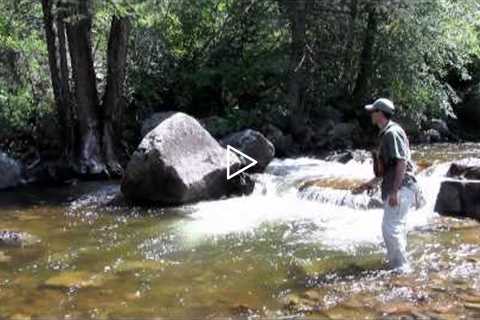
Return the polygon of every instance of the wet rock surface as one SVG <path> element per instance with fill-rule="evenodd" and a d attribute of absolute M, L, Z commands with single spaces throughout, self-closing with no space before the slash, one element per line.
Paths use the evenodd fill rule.
<path fill-rule="evenodd" d="M 298 194 L 300 198 L 341 206 L 345 206 L 356 209 L 368 209 L 383 208 L 383 202 L 381 199 L 380 188 L 376 188 L 360 194 L 356 194 L 352 193 L 352 190 L 363 182 L 359 180 L 333 178 L 328 178 L 326 179 L 320 179 L 303 182 L 299 187 Z"/>
<path fill-rule="evenodd" d="M 447 177 L 452 178 L 451 180 L 443 181 L 441 185 L 440 190 L 435 203 L 435 211 L 441 214 L 462 217 L 468 217 L 480 220 L 480 159 L 465 159 L 461 161 L 452 163 L 447 173 Z"/>
<path fill-rule="evenodd" d="M 34 236 L 27 233 L 14 231 L 8 231 L 4 230 L 0 232 L 0 247 L 4 246 L 7 247 L 19 247 L 33 245 L 39 242 L 41 240 Z"/>
<path fill-rule="evenodd" d="M 263 172 L 267 166 L 273 159 L 275 155 L 275 149 L 273 145 L 264 135 L 257 131 L 249 129 L 228 135 L 220 141 L 225 145 L 230 145 L 258 161 L 258 163 L 247 171 L 254 173 Z"/>

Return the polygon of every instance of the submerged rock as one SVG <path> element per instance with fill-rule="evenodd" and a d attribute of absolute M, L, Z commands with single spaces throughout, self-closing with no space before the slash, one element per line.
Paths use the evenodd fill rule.
<path fill-rule="evenodd" d="M 258 131 L 249 129 L 229 135 L 220 141 L 225 145 L 230 145 L 258 161 L 258 164 L 251 168 L 248 172 L 263 172 L 267 166 L 273 159 L 275 155 L 275 149 L 272 143 Z"/>
<path fill-rule="evenodd" d="M 241 174 L 230 180 L 226 179 L 227 166 L 226 161 L 226 151 L 194 118 L 182 113 L 176 113 L 162 120 L 159 125 L 145 136 L 129 162 L 122 181 L 121 190 L 125 197 L 131 200 L 142 201 L 151 201 L 168 205 L 177 205 L 202 200 L 219 198 L 225 195 L 236 194 L 247 194 L 253 192 L 254 182 L 247 175 Z M 233 154 L 231 168 L 232 172 L 238 169 L 241 163 Z"/>
<path fill-rule="evenodd" d="M 11 257 L 7 255 L 4 255 L 6 254 L 2 251 L 0 251 L 0 263 L 3 262 L 9 262 L 11 261 Z"/>
<path fill-rule="evenodd" d="M 100 287 L 110 278 L 114 276 L 106 274 L 92 274 L 88 272 L 78 271 L 74 271 L 72 272 L 64 272 L 56 276 L 49 278 L 44 284 L 45 287 L 60 289 L 79 288 L 85 288 L 89 287 L 96 288 Z"/>
<path fill-rule="evenodd" d="M 451 165 L 447 173 L 448 177 L 457 178 L 454 180 L 448 180 L 442 182 L 436 201 L 434 210 L 443 215 L 447 215 L 459 217 L 468 217 L 480 220 L 480 180 L 480 159 L 465 159 Z"/>
<path fill-rule="evenodd" d="M 0 151 L 0 190 L 12 187 L 18 186 L 21 182 L 21 166 L 19 162 L 9 157 L 4 153 Z"/>
<path fill-rule="evenodd" d="M 19 247 L 32 245 L 37 243 L 40 242 L 40 239 L 34 236 L 27 233 L 12 231 L 7 231 L 3 230 L 5 231 L 0 231 L 0 246 Z"/>
<path fill-rule="evenodd" d="M 335 178 L 336 179 L 320 179 L 303 182 L 299 187 L 298 195 L 300 198 L 340 206 L 345 206 L 356 209 L 370 209 L 381 208 L 383 207 L 383 203 L 381 199 L 380 192 L 378 188 L 369 192 L 365 192 L 360 194 L 353 194 L 352 191 L 356 186 L 360 185 L 361 181 Z"/>

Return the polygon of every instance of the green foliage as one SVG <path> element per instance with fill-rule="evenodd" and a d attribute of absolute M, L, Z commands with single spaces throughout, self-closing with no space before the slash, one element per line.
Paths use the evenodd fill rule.
<path fill-rule="evenodd" d="M 18 1 L 4 1 L 0 3 L 0 11 L 4 13 L 0 17 L 0 121 L 2 125 L 1 129 L 3 134 L 13 131 L 31 130 L 37 117 L 44 113 L 51 111 L 50 84 L 46 46 L 43 36 L 42 14 L 40 2 L 34 1 L 20 0 Z"/>
<path fill-rule="evenodd" d="M 222 115 L 233 129 L 261 125 L 262 119 L 281 113 L 282 119 L 288 115 L 286 99 L 290 55 L 292 6 L 286 6 L 284 0 L 106 0 L 94 0 L 93 41 L 95 64 L 100 92 L 104 89 L 106 70 L 106 52 L 112 15 L 132 17 L 131 43 L 129 47 L 127 93 L 130 103 L 129 112 L 139 119 L 154 111 L 181 110 L 199 116 Z M 454 92 L 449 82 L 453 77 L 458 82 L 478 81 L 480 77 L 480 62 L 480 0 L 425 0 L 385 1 L 373 0 L 339 1 L 307 1 L 304 67 L 306 71 L 306 109 L 322 115 L 321 109 L 333 102 L 352 97 L 361 68 L 365 61 L 361 61 L 368 29 L 368 14 L 373 7 L 377 24 L 371 56 L 367 60 L 373 66 L 367 76 L 368 87 L 362 99 L 371 99 L 382 94 L 391 97 L 402 110 L 417 117 L 451 115 Z M 4 13 L 0 18 L 0 120 L 10 128 L 29 127 L 42 113 L 50 112 L 52 97 L 40 2 L 31 0 L 1 1 L 0 8 Z M 352 110 L 360 106 L 351 105 Z"/>
<path fill-rule="evenodd" d="M 478 32 L 480 13 L 477 0 L 467 0 L 462 2 L 447 0 L 424 0 L 426 1 L 408 3 L 403 7 L 393 12 L 392 16 L 383 24 L 379 33 L 376 82 L 375 87 L 389 91 L 398 104 L 408 109 L 434 116 L 453 115 L 448 92 L 445 82 L 448 73 L 456 73 L 461 80 L 470 80 L 471 76 L 467 68 L 473 57 L 479 57 L 479 49 Z"/>

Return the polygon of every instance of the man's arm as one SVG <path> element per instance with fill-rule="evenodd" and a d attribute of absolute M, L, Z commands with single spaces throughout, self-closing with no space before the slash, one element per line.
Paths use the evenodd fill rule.
<path fill-rule="evenodd" d="M 390 206 L 394 207 L 398 205 L 399 201 L 398 196 L 398 190 L 401 188 L 402 182 L 404 178 L 406 170 L 406 161 L 403 159 L 397 159 L 395 167 L 395 176 L 392 190 L 388 197 L 388 201 Z"/>

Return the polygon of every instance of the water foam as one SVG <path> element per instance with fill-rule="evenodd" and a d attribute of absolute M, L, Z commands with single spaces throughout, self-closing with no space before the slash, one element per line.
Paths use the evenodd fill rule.
<path fill-rule="evenodd" d="M 182 233 L 186 235 L 193 241 L 203 236 L 216 235 L 225 235 L 233 233 L 250 233 L 266 224 L 276 223 L 281 224 L 296 221 L 303 221 L 315 224 L 317 228 L 304 241 L 315 243 L 320 243 L 324 246 L 349 251 L 363 245 L 380 244 L 382 240 L 381 231 L 381 224 L 383 213 L 382 209 L 368 210 L 356 210 L 351 208 L 324 203 L 320 203 L 306 199 L 300 199 L 297 194 L 299 182 L 314 178 L 325 177 L 335 177 L 366 180 L 371 177 L 371 162 L 360 163 L 353 160 L 345 164 L 305 158 L 297 159 L 274 160 L 267 169 L 265 173 L 256 176 L 258 186 L 253 194 L 249 196 L 228 199 L 217 201 L 205 201 L 188 207 L 192 210 L 191 220 L 179 222 Z M 427 206 L 410 214 L 408 224 L 409 230 L 429 223 L 432 217 L 437 216 L 433 212 L 434 201 L 438 192 L 440 178 L 444 173 L 443 168 L 427 175 L 421 175 L 419 179 L 427 198 Z"/>

